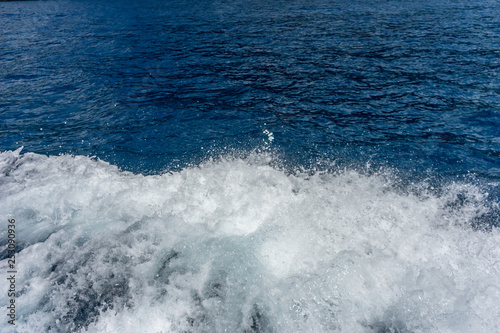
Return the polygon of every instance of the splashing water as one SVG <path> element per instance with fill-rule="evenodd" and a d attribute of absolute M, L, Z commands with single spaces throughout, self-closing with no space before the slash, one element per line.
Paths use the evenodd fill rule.
<path fill-rule="evenodd" d="M 245 159 L 221 158 L 175 172 L 149 176 L 124 172 L 105 162 L 81 156 L 45 156 L 17 151 L 0 154 L 0 214 L 2 219 L 16 218 L 18 246 L 18 320 L 15 332 L 118 332 L 466 332 L 498 332 L 500 293 L 500 235 L 495 227 L 485 232 L 472 227 L 472 221 L 494 209 L 484 201 L 485 194 L 479 186 L 462 183 L 445 184 L 439 193 L 428 191 L 424 183 L 403 191 L 391 175 L 368 175 L 355 171 L 293 173 L 270 166 L 273 158 L 268 154 L 253 154 Z M 6 333 L 12 327 L 2 320 L 1 330 Z M 5 230 L 1 230 L 2 244 L 8 239 Z M 3 259 L 0 270 L 7 271 L 7 261 Z M 6 305 L 6 294 L 1 293 L 0 301 Z"/>

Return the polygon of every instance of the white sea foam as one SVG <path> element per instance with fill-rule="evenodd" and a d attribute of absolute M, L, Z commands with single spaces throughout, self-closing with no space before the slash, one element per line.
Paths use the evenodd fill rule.
<path fill-rule="evenodd" d="M 1 332 L 72 332 L 86 329 L 90 332 L 454 332 L 500 332 L 500 234 L 497 229 L 478 231 L 471 227 L 472 222 L 493 209 L 484 201 L 486 194 L 479 187 L 465 183 L 444 185 L 437 195 L 417 186 L 410 190 L 402 190 L 389 175 L 364 175 L 355 171 L 293 175 L 269 166 L 270 156 L 256 154 L 246 159 L 220 159 L 172 173 L 148 176 L 124 172 L 105 162 L 80 156 L 45 156 L 17 151 L 0 153 L 0 219 L 16 218 L 16 240 L 22 249 L 18 255 L 17 296 L 17 323 L 14 330 L 4 319 L 0 322 Z M 0 304 L 7 304 L 7 293 L 5 289 L 0 295 Z M 7 272 L 7 261 L 1 260 L 0 271 Z M 3 245 L 7 238 L 5 229 L 0 231 Z"/>

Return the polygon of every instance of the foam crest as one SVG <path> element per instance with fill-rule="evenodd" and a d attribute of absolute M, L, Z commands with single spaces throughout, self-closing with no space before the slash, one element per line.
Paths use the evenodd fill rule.
<path fill-rule="evenodd" d="M 487 194 L 478 186 L 465 183 L 444 183 L 439 191 L 430 191 L 423 184 L 404 190 L 391 175 L 366 175 L 353 170 L 334 173 L 289 173 L 271 166 L 273 158 L 265 154 L 256 154 L 245 159 L 221 158 L 175 172 L 149 176 L 124 172 L 106 162 L 81 156 L 44 156 L 17 151 L 0 153 L 0 219 L 15 218 L 18 224 L 16 235 L 19 244 L 18 311 L 17 332 L 64 332 L 86 330 L 93 332 L 390 332 L 498 332 L 500 293 L 500 234 L 495 227 L 487 232 L 474 229 L 476 220 L 494 209 L 485 200 Z M 5 244 L 7 230 L 0 230 L 1 241 Z M 7 260 L 1 260 L 0 270 L 7 271 Z M 0 322 L 1 331 L 10 330 L 5 322 Z M 6 304 L 6 294 L 1 293 L 0 302 Z"/>

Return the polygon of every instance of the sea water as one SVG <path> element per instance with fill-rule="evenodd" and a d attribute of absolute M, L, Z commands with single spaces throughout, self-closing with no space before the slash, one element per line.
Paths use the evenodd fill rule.
<path fill-rule="evenodd" d="M 1 332 L 500 332 L 500 239 L 499 226 L 500 141 L 500 5 L 494 1 L 268 1 L 234 0 L 226 1 L 152 0 L 144 1 L 74 1 L 0 2 L 0 201 L 1 279 L 9 277 L 8 220 L 16 219 L 15 325 L 8 323 L 8 284 L 0 292 Z"/>

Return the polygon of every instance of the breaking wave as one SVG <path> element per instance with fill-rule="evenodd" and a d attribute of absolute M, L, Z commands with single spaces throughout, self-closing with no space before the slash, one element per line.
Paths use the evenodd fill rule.
<path fill-rule="evenodd" d="M 486 199 L 487 194 L 478 184 L 449 182 L 434 190 L 423 182 L 402 187 L 390 172 L 369 173 L 353 170 L 291 172 L 275 166 L 271 154 L 256 153 L 244 158 L 223 157 L 178 171 L 146 176 L 122 171 L 106 162 L 82 156 L 45 156 L 16 150 L 0 153 L 0 216 L 3 221 L 15 217 L 18 250 L 17 307 L 16 332 L 409 332 L 498 332 L 500 313 L 500 235 L 496 227 L 480 228 L 477 221 L 496 212 L 497 207 Z M 6 251 L 3 247 L 0 271 L 7 272 Z M 7 227 L 0 230 L 2 245 L 7 243 Z M 4 319 L 0 324 L 3 333 L 13 328 Z M 7 292 L 1 292 L 0 303 L 7 304 Z"/>

